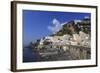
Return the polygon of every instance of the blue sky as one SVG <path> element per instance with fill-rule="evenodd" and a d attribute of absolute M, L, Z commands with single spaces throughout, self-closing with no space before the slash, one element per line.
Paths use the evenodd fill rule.
<path fill-rule="evenodd" d="M 45 36 L 52 34 L 52 33 L 48 28 L 48 26 L 51 26 L 54 19 L 56 19 L 61 23 L 67 22 L 73 20 L 77 20 L 78 18 L 78 20 L 82 19 L 86 16 L 90 17 L 92 15 L 89 13 L 82 13 L 68 12 L 62 12 L 48 11 L 42 11 L 28 10 L 23 10 L 23 44 L 26 45 L 30 43 L 32 41 L 36 41 L 34 40 L 39 39 Z"/>

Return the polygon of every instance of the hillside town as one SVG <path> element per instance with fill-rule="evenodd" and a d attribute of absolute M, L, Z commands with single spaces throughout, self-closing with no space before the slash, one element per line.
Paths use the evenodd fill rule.
<path fill-rule="evenodd" d="M 91 51 L 90 53 L 91 45 L 91 27 L 90 18 L 86 17 L 84 18 L 82 19 L 84 20 L 75 20 L 65 23 L 64 22 L 60 30 L 56 32 L 51 35 L 43 37 L 44 38 L 39 39 L 34 43 L 32 43 L 31 41 L 30 46 L 33 50 L 34 51 L 38 52 L 42 59 L 43 58 L 45 60 L 51 60 L 49 61 L 54 60 L 75 60 L 86 59 L 90 59 L 91 55 L 90 57 Z"/>

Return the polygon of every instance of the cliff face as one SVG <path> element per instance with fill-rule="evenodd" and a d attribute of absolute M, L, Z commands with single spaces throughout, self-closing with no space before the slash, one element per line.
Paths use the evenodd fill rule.
<path fill-rule="evenodd" d="M 77 33 L 78 35 L 79 31 L 82 31 L 88 34 L 90 34 L 91 25 L 90 20 L 89 18 L 86 18 L 82 20 L 74 20 L 67 23 L 62 26 L 62 29 L 55 34 L 51 35 L 53 36 L 57 35 L 55 36 L 64 36 L 62 35 L 67 34 L 71 35 L 75 33 Z"/>

